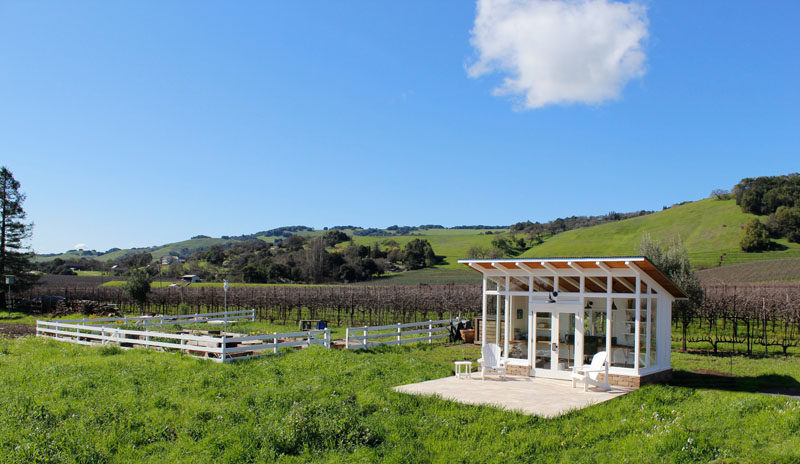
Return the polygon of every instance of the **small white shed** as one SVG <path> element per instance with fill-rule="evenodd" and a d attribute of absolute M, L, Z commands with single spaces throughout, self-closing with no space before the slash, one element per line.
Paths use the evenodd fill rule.
<path fill-rule="evenodd" d="M 477 336 L 482 344 L 494 342 L 501 346 L 503 359 L 510 374 L 569 379 L 574 366 L 588 361 L 599 350 L 609 354 L 609 382 L 616 385 L 634 386 L 668 379 L 671 375 L 671 325 L 672 303 L 677 299 L 686 299 L 686 294 L 645 257 L 605 257 L 601 258 L 546 258 L 458 260 L 483 275 L 482 314 L 478 321 Z"/>

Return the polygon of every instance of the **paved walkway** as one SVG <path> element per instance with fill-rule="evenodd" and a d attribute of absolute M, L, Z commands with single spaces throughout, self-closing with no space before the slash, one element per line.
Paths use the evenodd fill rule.
<path fill-rule="evenodd" d="M 476 376 L 470 379 L 460 379 L 452 376 L 444 378 L 395 387 L 395 391 L 411 394 L 430 396 L 437 395 L 444 399 L 468 404 L 497 406 L 501 408 L 544 417 L 554 417 L 572 410 L 580 409 L 618 397 L 633 390 L 629 388 L 614 387 L 609 391 L 592 390 L 583 392 L 583 384 L 573 389 L 570 381 L 516 376 L 507 376 L 505 381 L 493 376 L 482 381 Z"/>

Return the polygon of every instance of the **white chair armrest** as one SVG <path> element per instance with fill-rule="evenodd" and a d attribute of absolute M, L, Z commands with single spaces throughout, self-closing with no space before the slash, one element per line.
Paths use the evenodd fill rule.
<path fill-rule="evenodd" d="M 585 369 L 580 372 L 582 372 L 586 373 L 593 372 L 604 372 L 607 370 L 604 368 L 600 368 L 602 369 Z"/>
<path fill-rule="evenodd" d="M 583 372 L 589 368 L 591 366 L 589 365 L 584 365 L 580 366 L 573 366 L 573 373 L 578 373 Z"/>

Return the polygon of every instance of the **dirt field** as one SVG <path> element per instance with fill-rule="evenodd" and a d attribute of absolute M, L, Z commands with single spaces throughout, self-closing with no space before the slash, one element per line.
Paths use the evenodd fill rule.
<path fill-rule="evenodd" d="M 35 326 L 30 324 L 14 323 L 0 323 L 0 337 L 19 337 L 29 335 L 36 335 L 36 330 Z"/>

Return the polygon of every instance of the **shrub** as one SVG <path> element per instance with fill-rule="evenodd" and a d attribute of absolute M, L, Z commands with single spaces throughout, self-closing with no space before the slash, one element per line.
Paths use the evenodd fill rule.
<path fill-rule="evenodd" d="M 769 238 L 769 232 L 764 224 L 755 217 L 751 222 L 746 225 L 743 238 L 740 242 L 741 249 L 746 252 L 759 252 L 769 249 L 771 245 Z"/>

